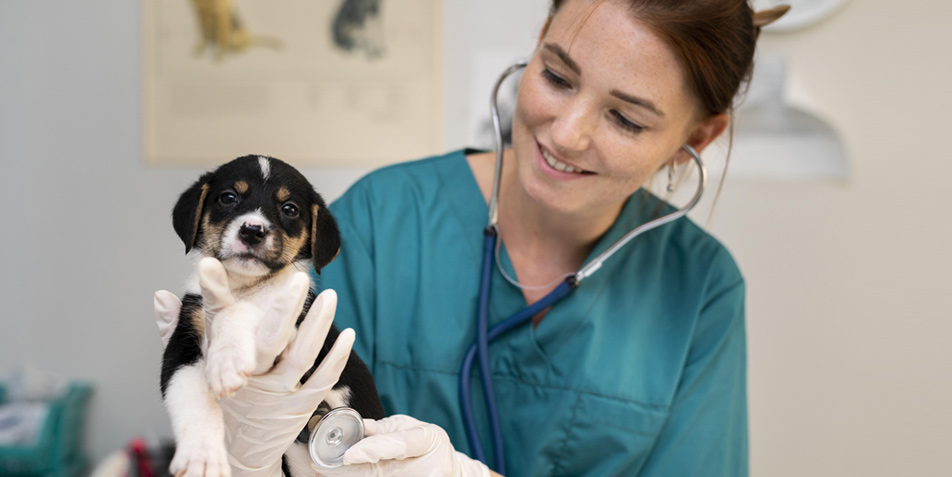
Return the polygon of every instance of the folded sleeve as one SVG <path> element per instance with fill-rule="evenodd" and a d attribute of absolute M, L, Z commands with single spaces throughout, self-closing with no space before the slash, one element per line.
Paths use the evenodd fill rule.
<path fill-rule="evenodd" d="M 748 476 L 748 435 L 746 377 L 745 286 L 739 272 L 719 279 L 726 285 L 710 287 L 699 313 L 683 371 L 668 417 L 639 475 L 648 476 Z"/>

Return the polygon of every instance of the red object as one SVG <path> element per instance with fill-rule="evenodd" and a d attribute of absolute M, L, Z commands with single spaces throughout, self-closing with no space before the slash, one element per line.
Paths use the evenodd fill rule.
<path fill-rule="evenodd" d="M 140 438 L 133 438 L 130 442 L 129 446 L 131 455 L 134 457 L 136 466 L 138 471 L 138 477 L 154 477 L 149 455 L 147 451 L 144 439 Z"/>

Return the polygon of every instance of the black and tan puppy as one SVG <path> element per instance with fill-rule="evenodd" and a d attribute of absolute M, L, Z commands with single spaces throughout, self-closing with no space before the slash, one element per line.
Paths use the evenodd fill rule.
<path fill-rule="evenodd" d="M 280 160 L 263 156 L 243 156 L 205 174 L 181 195 L 173 211 L 173 226 L 188 251 L 218 259 L 227 273 L 231 293 L 239 302 L 250 303 L 265 309 L 295 273 L 314 267 L 318 272 L 336 257 L 340 246 L 340 237 L 336 223 L 319 194 L 297 170 Z M 196 271 L 188 282 L 179 317 L 164 352 L 161 375 L 161 389 L 176 436 L 176 454 L 170 470 L 173 474 L 200 475 L 229 473 L 225 448 L 222 416 L 216 400 L 237 392 L 261 363 L 255 363 L 254 325 L 229 317 L 218 320 L 205 315 Z M 314 414 L 319 417 L 334 407 L 351 406 L 364 417 L 378 419 L 385 415 L 368 369 L 353 351 L 339 381 Z M 313 367 L 305 376 L 305 380 L 327 353 L 339 334 L 333 326 Z M 311 291 L 297 320 L 299 326 L 315 297 Z M 313 418 L 297 439 L 305 443 L 317 419 Z"/>

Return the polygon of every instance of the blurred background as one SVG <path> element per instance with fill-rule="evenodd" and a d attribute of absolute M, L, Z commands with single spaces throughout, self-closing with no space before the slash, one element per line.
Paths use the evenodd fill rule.
<path fill-rule="evenodd" d="M 804 174 L 752 170 L 739 155 L 737 177 L 728 173 L 716 205 L 711 194 L 694 218 L 731 249 L 747 280 L 751 470 L 756 476 L 950 476 L 952 463 L 946 456 L 952 442 L 952 277 L 952 217 L 945 203 L 952 171 L 947 125 L 952 103 L 951 29 L 952 5 L 945 1 L 852 0 L 829 17 L 798 31 L 763 33 L 759 52 L 786 64 L 787 100 L 808 110 L 836 133 L 846 164 L 834 173 Z M 191 267 L 170 224 L 170 211 L 178 194 L 207 167 L 147 165 L 143 159 L 141 5 L 130 0 L 0 0 L 0 203 L 10 218 L 0 238 L 0 381 L 27 374 L 62 383 L 81 381 L 92 385 L 81 442 L 93 465 L 139 436 L 151 440 L 172 435 L 158 389 L 161 347 L 151 307 L 155 289 L 179 290 Z M 442 5 L 442 136 L 438 152 L 473 145 L 475 108 L 472 99 L 501 71 L 476 68 L 517 51 L 531 52 L 549 4 L 544 0 L 445 0 Z M 301 166 L 324 197 L 332 201 L 370 167 Z"/>

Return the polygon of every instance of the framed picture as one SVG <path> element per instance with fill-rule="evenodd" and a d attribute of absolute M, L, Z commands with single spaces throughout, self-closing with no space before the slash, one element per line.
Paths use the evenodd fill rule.
<path fill-rule="evenodd" d="M 442 139 L 441 0 L 142 0 L 143 153 L 147 164 L 213 165 L 244 154 L 265 154 L 303 165 L 351 167 L 370 167 L 438 153 Z"/>

